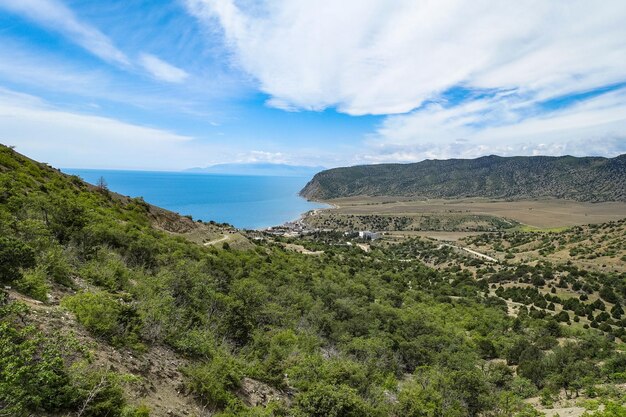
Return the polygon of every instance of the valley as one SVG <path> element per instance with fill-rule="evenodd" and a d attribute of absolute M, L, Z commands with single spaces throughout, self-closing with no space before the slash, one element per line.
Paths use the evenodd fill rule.
<path fill-rule="evenodd" d="M 323 200 L 335 208 L 318 210 L 306 217 L 305 222 L 316 227 L 348 230 L 356 228 L 400 232 L 468 232 L 510 230 L 555 230 L 592 223 L 601 223 L 618 220 L 626 216 L 626 202 L 612 202 L 592 203 L 553 199 L 531 200 L 498 200 L 481 198 L 412 200 L 408 198 L 382 197 L 352 197 Z"/>

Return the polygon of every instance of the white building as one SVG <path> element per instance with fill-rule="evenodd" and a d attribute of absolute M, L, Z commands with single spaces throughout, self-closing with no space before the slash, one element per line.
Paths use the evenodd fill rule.
<path fill-rule="evenodd" d="M 379 234 L 374 232 L 368 231 L 359 231 L 359 238 L 366 240 L 375 240 L 379 238 Z"/>

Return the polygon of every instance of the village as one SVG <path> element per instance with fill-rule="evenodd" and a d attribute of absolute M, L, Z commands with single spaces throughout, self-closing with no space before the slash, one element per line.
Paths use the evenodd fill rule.
<path fill-rule="evenodd" d="M 292 237 L 301 237 L 315 233 L 324 232 L 334 232 L 335 230 L 330 228 L 326 229 L 320 228 L 312 228 L 302 219 L 290 222 L 287 222 L 282 225 L 270 227 L 261 231 L 263 233 L 275 236 Z M 367 230 L 360 230 L 358 231 L 347 231 L 343 233 L 345 237 L 356 238 L 369 241 L 373 241 L 378 239 L 381 237 L 381 233 Z"/>

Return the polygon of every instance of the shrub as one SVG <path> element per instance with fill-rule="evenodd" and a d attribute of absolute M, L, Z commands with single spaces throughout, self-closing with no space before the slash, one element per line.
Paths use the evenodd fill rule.
<path fill-rule="evenodd" d="M 102 337 L 109 339 L 119 333 L 119 320 L 121 313 L 121 306 L 109 295 L 103 292 L 84 292 L 76 295 L 67 297 L 62 300 L 62 306 L 73 312 L 76 316 L 77 320 L 96 336 Z"/>
<path fill-rule="evenodd" d="M 533 382 L 525 378 L 521 377 L 514 377 L 510 384 L 510 388 L 513 393 L 521 398 L 529 398 L 536 395 L 537 389 Z"/>
<path fill-rule="evenodd" d="M 33 298 L 42 301 L 46 301 L 49 289 L 46 278 L 46 274 L 43 268 L 38 267 L 23 274 L 23 277 L 15 283 L 16 288 L 21 292 L 32 297 Z"/>
<path fill-rule="evenodd" d="M 122 304 L 115 300 L 111 295 L 104 292 L 83 292 L 73 296 L 64 298 L 61 304 L 76 315 L 78 321 L 96 336 L 103 338 L 115 346 L 127 346 L 140 351 L 146 348 L 140 341 L 139 335 L 141 331 L 140 319 L 134 308 Z"/>
<path fill-rule="evenodd" d="M 13 323 L 14 318 L 24 312 L 25 306 L 14 303 L 0 309 L 0 411 L 1 415 L 23 416 L 42 411 L 54 412 L 63 410 L 72 403 L 69 379 L 61 353 L 55 343 L 51 343 L 31 326 L 21 327 Z"/>
<path fill-rule="evenodd" d="M 187 379 L 185 385 L 188 390 L 193 393 L 206 405 L 214 409 L 221 409 L 225 407 L 236 398 L 232 391 L 240 386 L 240 382 L 243 376 L 238 364 L 228 353 L 217 351 L 209 362 L 184 368 L 183 372 Z"/>
<path fill-rule="evenodd" d="M 73 283 L 70 277 L 72 272 L 72 268 L 65 255 L 61 246 L 55 245 L 50 248 L 39 256 L 38 263 L 46 272 L 49 278 L 50 278 L 54 281 L 63 285 L 71 287 Z"/>
<path fill-rule="evenodd" d="M 296 396 L 296 416 L 301 417 L 360 417 L 368 415 L 366 405 L 361 398 L 357 395 L 355 390 L 345 385 L 333 386 L 319 384 L 312 387 L 308 391 L 301 393 Z"/>
<path fill-rule="evenodd" d="M 565 311 L 562 311 L 557 314 L 554 317 L 557 321 L 564 322 L 568 323 L 570 320 L 569 314 Z"/>
<path fill-rule="evenodd" d="M 21 278 L 22 274 L 20 269 L 24 268 L 35 267 L 35 258 L 33 249 L 21 241 L 12 237 L 4 237 L 0 237 L 0 281 L 7 282 L 11 282 Z"/>
<path fill-rule="evenodd" d="M 547 350 L 552 348 L 558 345 L 558 340 L 553 336 L 549 335 L 545 335 L 540 337 L 536 340 L 536 345 L 539 349 L 543 350 Z"/>
<path fill-rule="evenodd" d="M 583 414 L 583 417 L 622 417 L 626 416 L 626 407 L 623 405 L 609 401 L 606 405 L 604 410 L 600 411 L 596 411 L 591 414 L 587 413 Z"/>
<path fill-rule="evenodd" d="M 120 256 L 110 252 L 100 251 L 96 258 L 86 263 L 80 271 L 81 277 L 94 284 L 105 288 L 112 291 L 116 291 L 121 290 L 127 287 L 130 277 L 130 272 L 122 260 Z"/>
<path fill-rule="evenodd" d="M 88 367 L 84 360 L 85 352 L 74 339 L 64 336 L 55 337 L 43 334 L 34 327 L 24 324 L 27 307 L 20 303 L 5 304 L 5 296 L 0 292 L 0 415 L 22 417 L 33 415 L 65 415 L 69 412 L 79 411 L 83 417 L 148 417 L 148 409 L 140 407 L 135 409 L 127 407 L 122 384 L 127 378 L 113 372 Z"/>
<path fill-rule="evenodd" d="M 124 396 L 124 392 L 121 382 L 121 376 L 109 371 L 88 369 L 82 364 L 78 364 L 80 365 L 73 368 L 73 390 L 74 394 L 78 400 L 77 403 L 78 408 L 82 410 L 82 415 L 88 417 L 102 417 L 117 416 L 122 417 L 125 410 L 126 401 Z"/>

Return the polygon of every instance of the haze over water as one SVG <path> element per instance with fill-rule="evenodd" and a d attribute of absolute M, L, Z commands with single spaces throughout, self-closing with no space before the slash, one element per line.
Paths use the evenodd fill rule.
<path fill-rule="evenodd" d="M 256 176 L 137 171 L 64 169 L 63 172 L 79 176 L 94 185 L 100 177 L 104 177 L 111 191 L 132 197 L 143 197 L 147 202 L 184 215 L 192 215 L 195 220 L 225 222 L 239 228 L 256 229 L 278 225 L 288 221 L 297 219 L 302 213 L 317 208 L 326 207 L 322 204 L 309 202 L 297 195 L 310 178 L 305 177 Z"/>

